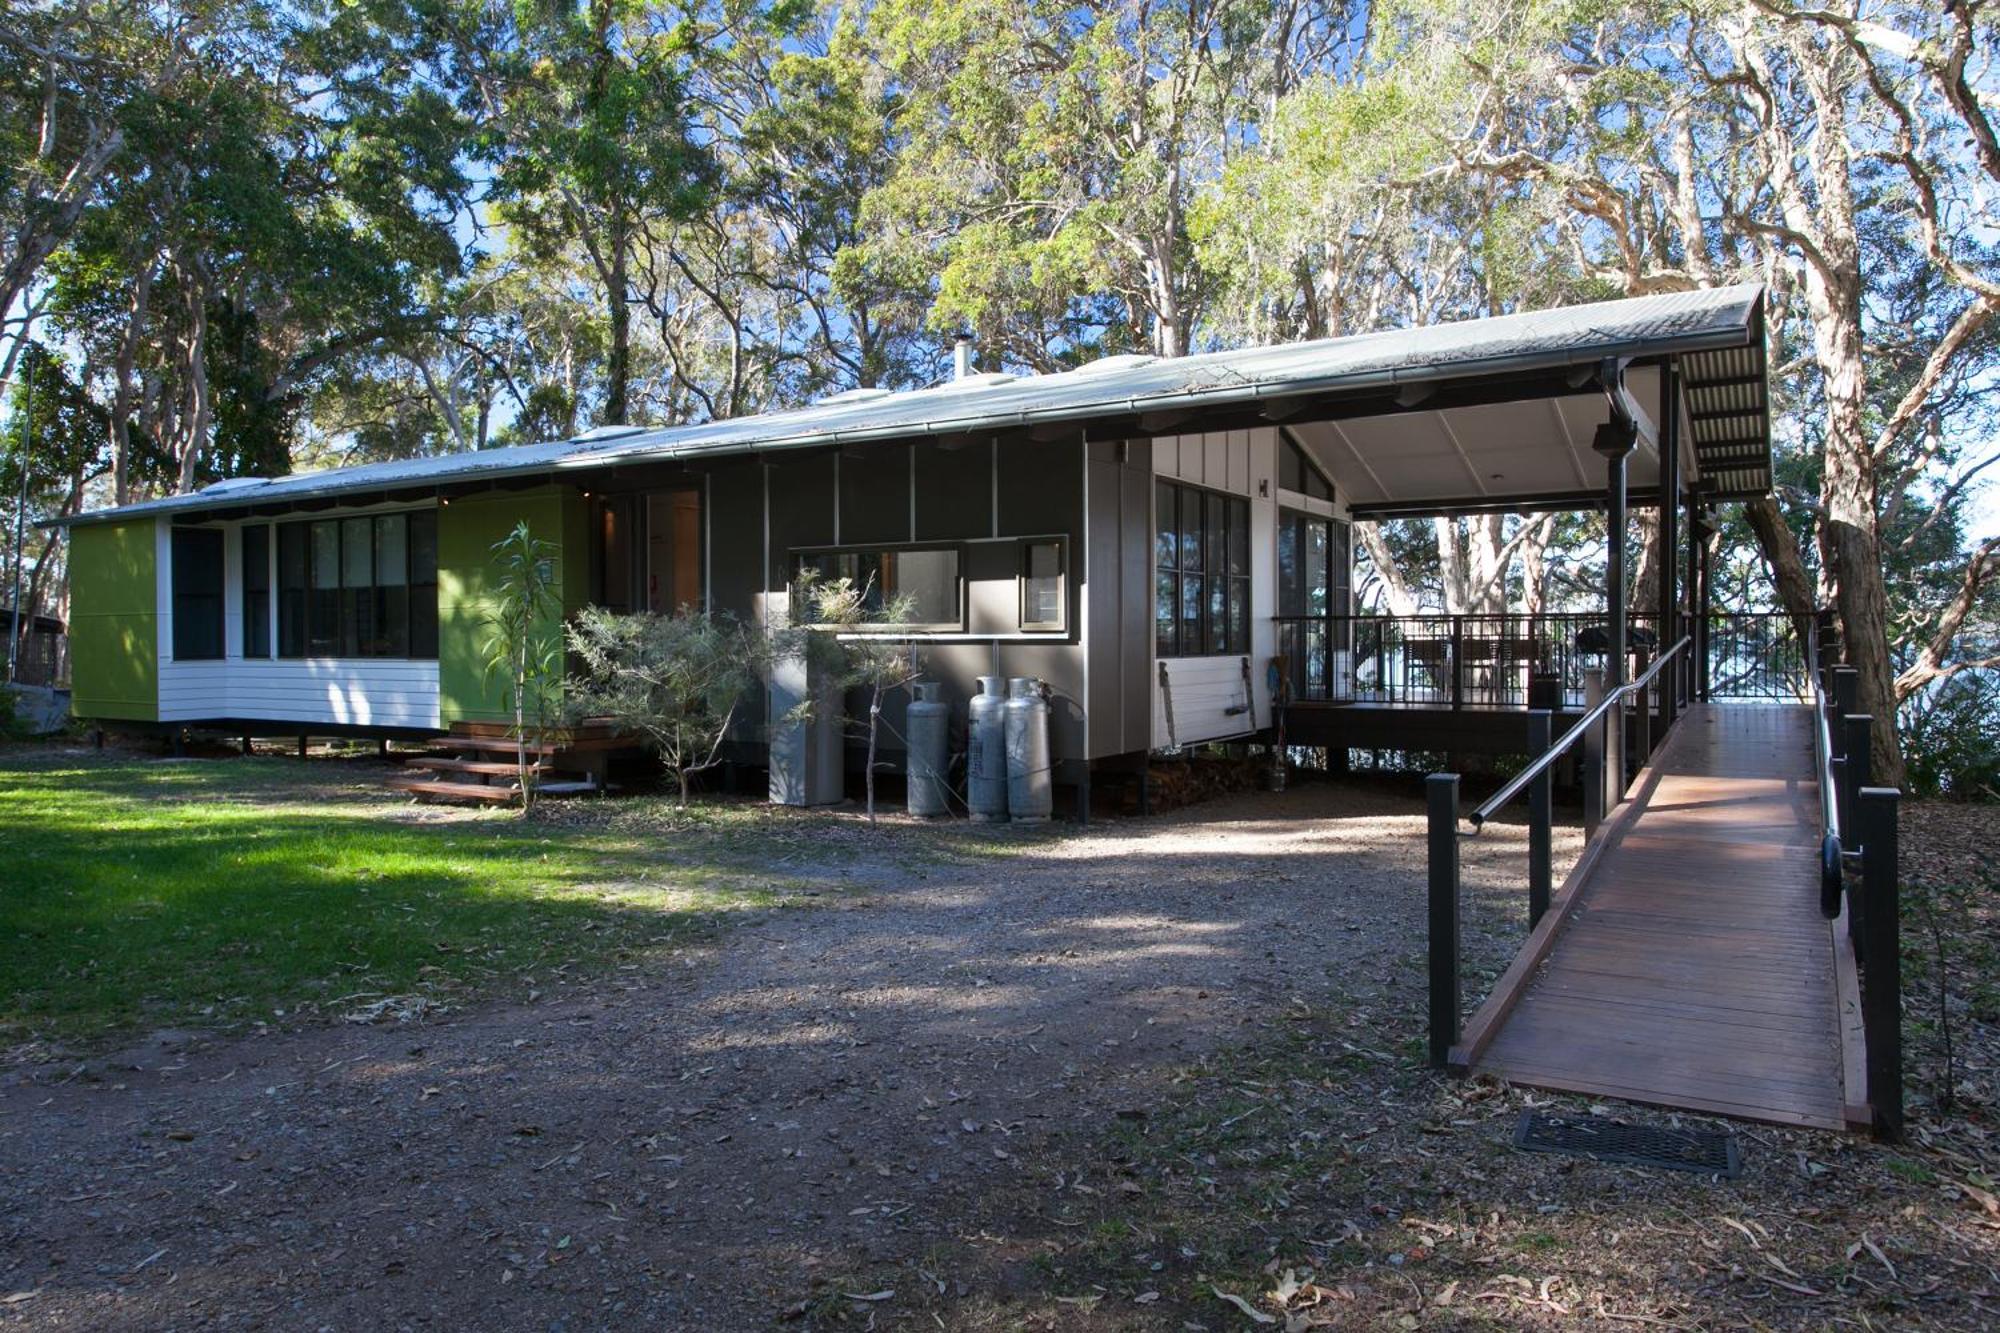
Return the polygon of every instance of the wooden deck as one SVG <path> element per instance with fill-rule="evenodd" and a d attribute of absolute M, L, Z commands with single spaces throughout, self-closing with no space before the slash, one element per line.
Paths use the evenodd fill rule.
<path fill-rule="evenodd" d="M 1603 852 L 1576 885 L 1539 969 L 1524 978 L 1471 1067 L 1522 1084 L 1777 1123 L 1835 1129 L 1847 1126 L 1835 931 L 1817 910 L 1818 802 L 1809 707 L 1701 704 L 1676 727 L 1615 824 L 1607 824 Z"/>

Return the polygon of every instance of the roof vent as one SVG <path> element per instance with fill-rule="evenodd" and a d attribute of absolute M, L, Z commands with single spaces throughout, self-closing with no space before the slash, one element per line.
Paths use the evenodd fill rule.
<path fill-rule="evenodd" d="M 823 404 L 848 404 L 872 401 L 890 396 L 895 391 L 882 387 L 857 387 L 834 393 L 818 401 Z"/>
<path fill-rule="evenodd" d="M 962 381 L 971 377 L 974 373 L 974 357 L 975 337 L 970 331 L 961 331 L 954 336 L 954 379 Z"/>
<path fill-rule="evenodd" d="M 1077 367 L 1070 373 L 1078 375 L 1092 375 L 1134 369 L 1153 363 L 1160 358 L 1149 354 L 1119 354 L 1100 358 Z"/>
<path fill-rule="evenodd" d="M 599 426 L 573 437 L 574 442 L 591 442 L 612 439 L 643 432 L 649 428 L 642 425 L 621 424 Z"/>
<path fill-rule="evenodd" d="M 247 476 L 220 480 L 200 489 L 202 494 L 222 494 L 251 489 L 268 485 L 272 479 L 264 477 Z"/>

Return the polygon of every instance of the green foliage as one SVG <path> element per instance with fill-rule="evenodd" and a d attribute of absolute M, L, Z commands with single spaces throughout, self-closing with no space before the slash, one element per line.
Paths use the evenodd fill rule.
<path fill-rule="evenodd" d="M 569 710 L 574 717 L 606 718 L 619 729 L 645 737 L 677 782 L 682 807 L 688 804 L 693 776 L 714 766 L 740 711 L 764 680 L 781 641 L 732 617 L 687 608 L 670 615 L 642 612 L 623 616 L 588 607 L 568 625 L 568 642 L 579 668 L 570 683 Z"/>
<path fill-rule="evenodd" d="M 562 602 L 555 569 L 559 548 L 534 536 L 524 520 L 491 548 L 501 577 L 496 590 L 497 608 L 489 618 L 485 649 L 485 668 L 489 679 L 498 676 L 506 683 L 512 711 L 511 734 L 516 742 L 517 767 L 524 814 L 533 808 L 536 770 L 528 748 L 548 739 L 561 709 L 563 664 Z"/>
<path fill-rule="evenodd" d="M 1898 721 L 1905 739 L 1909 793 L 1918 796 L 1940 796 L 1961 800 L 2000 801 L 2000 682 L 1992 671 L 1963 673 L 1924 690 L 1905 703 Z"/>

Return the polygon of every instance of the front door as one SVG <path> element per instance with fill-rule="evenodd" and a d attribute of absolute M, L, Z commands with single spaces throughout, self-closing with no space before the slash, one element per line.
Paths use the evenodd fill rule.
<path fill-rule="evenodd" d="M 618 614 L 642 610 L 668 615 L 685 607 L 701 608 L 705 602 L 701 493 L 695 488 L 605 497 L 597 501 L 599 535 L 597 604 Z"/>

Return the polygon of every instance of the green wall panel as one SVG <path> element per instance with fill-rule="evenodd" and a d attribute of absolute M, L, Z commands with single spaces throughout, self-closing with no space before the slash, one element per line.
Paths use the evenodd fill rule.
<path fill-rule="evenodd" d="M 157 552 L 154 520 L 147 518 L 123 522 L 83 525 L 71 529 L 69 559 L 72 604 L 69 627 L 73 693 L 72 710 L 77 717 L 111 720 L 158 720 L 158 651 Z"/>
<path fill-rule="evenodd" d="M 557 574 L 565 613 L 581 608 L 588 598 L 588 503 L 577 490 L 553 485 L 525 491 L 495 492 L 459 499 L 441 507 L 439 515 L 439 656 L 441 721 L 448 726 L 456 721 L 511 722 L 511 708 L 504 680 L 485 671 L 486 648 L 501 575 L 491 547 L 507 536 L 517 522 L 526 521 L 533 535 L 557 547 Z"/>

